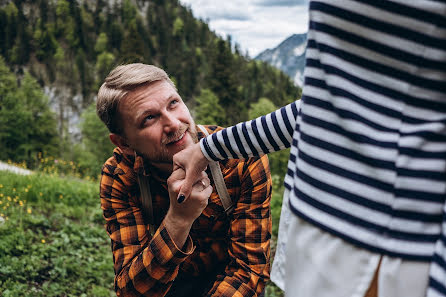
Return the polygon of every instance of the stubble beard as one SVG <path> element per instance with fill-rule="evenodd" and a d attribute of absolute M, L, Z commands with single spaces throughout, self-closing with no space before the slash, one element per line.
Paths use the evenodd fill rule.
<path fill-rule="evenodd" d="M 194 143 L 198 143 L 198 137 L 196 128 L 193 120 L 190 125 L 183 125 L 179 130 L 175 132 L 170 135 L 164 136 L 161 142 L 161 147 L 159 151 L 155 152 L 151 152 L 150 155 L 142 154 L 148 160 L 152 163 L 172 164 L 173 160 L 173 157 L 167 149 L 167 144 L 177 139 L 184 133 L 188 133 L 191 137 Z M 186 146 L 181 149 L 182 151 Z"/>

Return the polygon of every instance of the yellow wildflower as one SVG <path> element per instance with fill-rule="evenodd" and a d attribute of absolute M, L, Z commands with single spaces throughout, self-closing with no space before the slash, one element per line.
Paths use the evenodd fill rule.
<path fill-rule="evenodd" d="M 41 243 L 46 243 L 45 239 L 43 239 L 42 238 Z"/>
<path fill-rule="evenodd" d="M 30 208 L 28 208 L 27 211 L 28 214 L 31 214 L 32 213 L 32 209 Z"/>

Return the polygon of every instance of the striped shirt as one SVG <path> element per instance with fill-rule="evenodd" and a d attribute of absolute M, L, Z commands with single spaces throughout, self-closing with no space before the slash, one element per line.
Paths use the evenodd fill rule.
<path fill-rule="evenodd" d="M 311 1 L 304 87 L 300 106 L 295 102 L 268 115 L 228 128 L 201 141 L 202 150 L 208 159 L 238 158 L 259 155 L 292 146 L 285 185 L 290 191 L 290 207 L 295 214 L 317 226 L 356 245 L 372 251 L 404 259 L 431 262 L 428 296 L 446 296 L 446 23 L 446 1 L 405 1 L 357 0 L 353 1 Z"/>

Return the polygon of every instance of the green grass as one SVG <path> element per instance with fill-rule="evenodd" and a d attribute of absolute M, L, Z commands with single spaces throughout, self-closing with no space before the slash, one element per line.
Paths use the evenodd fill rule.
<path fill-rule="evenodd" d="M 0 177 L 0 214 L 5 220 L 0 226 L 0 296 L 115 296 L 113 289 L 113 274 L 112 256 L 108 237 L 103 227 L 103 220 L 98 197 L 98 184 L 86 181 L 42 175 L 21 176 L 5 172 L 1 172 Z"/>
<path fill-rule="evenodd" d="M 113 289 L 113 263 L 109 239 L 103 226 L 104 222 L 98 194 L 99 184 L 95 182 L 71 178 L 63 178 L 42 174 L 23 176 L 1 171 L 0 178 L 0 215 L 5 220 L 0 223 L 0 296 L 8 297 L 17 296 L 116 296 Z M 271 204 L 272 208 L 273 228 L 272 247 L 273 255 L 277 237 L 283 189 L 275 187 Z M 269 282 L 266 289 L 266 297 L 281 297 L 284 293 Z"/>

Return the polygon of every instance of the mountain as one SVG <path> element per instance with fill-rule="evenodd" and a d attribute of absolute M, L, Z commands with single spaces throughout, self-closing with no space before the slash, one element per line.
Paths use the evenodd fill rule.
<path fill-rule="evenodd" d="M 288 74 L 295 84 L 302 87 L 303 81 L 303 74 L 305 63 L 305 58 L 307 39 L 306 33 L 304 34 L 295 34 L 289 37 L 273 49 L 268 49 L 260 53 L 255 59 L 258 60 L 264 61 Z"/>

